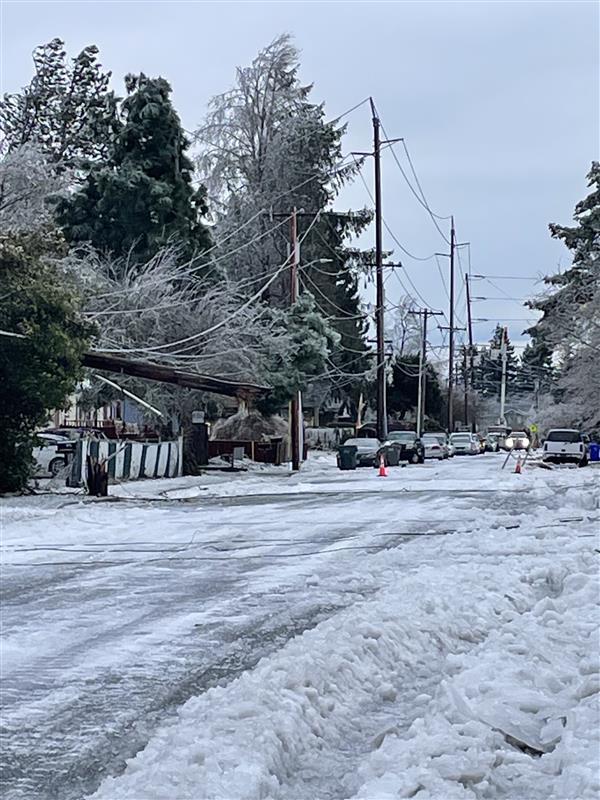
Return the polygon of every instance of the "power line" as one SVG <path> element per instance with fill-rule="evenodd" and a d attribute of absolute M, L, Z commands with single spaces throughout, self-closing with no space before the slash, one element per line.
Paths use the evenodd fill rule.
<path fill-rule="evenodd" d="M 434 253 L 426 257 L 420 257 L 415 255 L 405 248 L 405 247 L 395 236 L 384 218 L 381 218 L 386 229 L 397 245 L 402 251 L 406 255 L 412 259 L 421 262 L 428 261 L 434 258 Z M 367 182 L 362 174 L 362 165 L 358 162 L 353 154 L 352 154 L 358 169 L 358 173 L 373 204 L 375 199 Z"/>
<path fill-rule="evenodd" d="M 236 316 L 259 298 L 284 270 L 288 269 L 294 253 L 292 252 L 269 279 L 260 289 L 241 306 L 224 319 L 204 331 L 197 333 L 176 341 L 154 346 L 156 347 L 146 349 L 145 352 L 154 352 L 161 351 L 169 347 L 187 343 L 203 337 L 225 325 L 235 316 Z M 300 244 L 308 235 L 311 229 L 315 224 L 321 212 L 317 212 L 307 229 L 299 241 Z M 142 352 L 138 347 L 133 349 L 103 350 L 99 352 Z"/>
<path fill-rule="evenodd" d="M 399 160 L 392 143 L 390 147 L 393 157 L 408 187 L 419 203 L 428 213 L 431 218 L 433 223 L 445 242 L 449 244 L 449 241 L 437 222 L 438 219 L 449 219 L 449 216 L 445 217 L 435 214 L 428 203 L 417 175 L 405 141 L 403 138 L 402 143 L 414 177 L 417 185 L 421 194 L 415 190 Z M 381 125 L 382 129 L 386 138 L 389 138 L 382 122 Z"/>

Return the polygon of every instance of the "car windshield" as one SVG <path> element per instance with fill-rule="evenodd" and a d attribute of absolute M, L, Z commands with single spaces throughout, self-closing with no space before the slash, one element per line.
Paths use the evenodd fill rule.
<path fill-rule="evenodd" d="M 512 437 L 517 438 L 527 438 L 527 434 L 525 432 L 521 431 L 516 431 L 511 434 Z"/>
<path fill-rule="evenodd" d="M 447 438 L 446 434 L 442 432 L 443 433 L 429 433 L 425 434 L 426 436 L 431 437 L 435 437 L 438 441 L 442 442 L 446 442 Z"/>
<path fill-rule="evenodd" d="M 424 434 L 422 437 L 423 440 L 429 442 L 435 443 L 439 443 L 443 441 L 441 438 L 431 434 Z"/>
<path fill-rule="evenodd" d="M 580 441 L 581 439 L 580 433 L 576 431 L 566 430 L 556 430 L 548 432 L 547 441 L 554 442 L 576 443 Z"/>
<path fill-rule="evenodd" d="M 406 442 L 412 442 L 416 438 L 416 434 L 412 432 L 407 432 L 397 431 L 389 433 L 389 439 L 393 441 Z"/>
<path fill-rule="evenodd" d="M 451 441 L 455 442 L 466 442 L 471 441 L 471 435 L 469 434 L 453 434 L 451 437 Z"/>
<path fill-rule="evenodd" d="M 377 448 L 379 447 L 379 442 L 377 439 L 365 438 L 356 438 L 347 440 L 344 444 L 346 445 L 360 447 L 364 448 L 368 447 Z"/>

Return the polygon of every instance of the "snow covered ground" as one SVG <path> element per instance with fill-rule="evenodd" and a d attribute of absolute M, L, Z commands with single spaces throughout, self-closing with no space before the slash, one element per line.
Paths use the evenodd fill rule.
<path fill-rule="evenodd" d="M 2 537 L 3 797 L 9 800 L 93 798 L 100 800 L 201 800 L 308 800 L 342 798 L 573 800 L 599 797 L 598 545 L 600 471 L 593 469 L 527 470 L 521 476 L 500 470 L 503 455 L 488 455 L 390 470 L 385 480 L 369 469 L 340 473 L 330 456 L 315 455 L 299 476 L 272 466 L 241 473 L 125 484 L 111 491 L 116 500 L 98 501 L 73 495 L 10 498 L 0 502 Z"/>

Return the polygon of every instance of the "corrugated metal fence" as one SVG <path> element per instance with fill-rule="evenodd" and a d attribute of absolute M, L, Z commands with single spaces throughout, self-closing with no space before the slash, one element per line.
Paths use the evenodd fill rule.
<path fill-rule="evenodd" d="M 181 436 L 178 440 L 146 443 L 124 440 L 104 440 L 82 439 L 78 440 L 70 477 L 69 485 L 78 486 L 86 482 L 87 455 L 100 462 L 105 462 L 109 480 L 123 481 L 150 478 L 177 477 L 183 474 L 182 454 L 183 450 L 183 440 Z"/>

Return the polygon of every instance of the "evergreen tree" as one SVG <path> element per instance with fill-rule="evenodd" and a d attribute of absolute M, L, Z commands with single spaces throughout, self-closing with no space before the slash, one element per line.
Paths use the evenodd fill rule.
<path fill-rule="evenodd" d="M 33 56 L 35 74 L 29 85 L 19 93 L 5 94 L 0 104 L 0 130 L 3 135 L 4 150 L 13 151 L 25 145 L 35 146 L 57 169 L 81 168 L 92 162 L 105 158 L 113 138 L 119 127 L 116 111 L 116 98 L 109 88 L 110 72 L 104 72 L 97 59 L 99 49 L 92 45 L 85 48 L 68 64 L 63 40 L 54 40 L 35 49 Z"/>
<path fill-rule="evenodd" d="M 517 376 L 516 385 L 519 390 L 525 392 L 546 392 L 550 390 L 552 383 L 554 370 L 552 362 L 552 349 L 540 337 L 533 337 L 523 350 Z"/>
<path fill-rule="evenodd" d="M 148 259 L 167 243 L 179 245 L 181 258 L 187 261 L 205 250 L 209 244 L 209 233 L 202 219 L 207 211 L 204 189 L 194 189 L 192 181 L 193 165 L 186 153 L 189 145 L 170 99 L 171 87 L 163 78 L 152 79 L 140 74 L 126 76 L 127 97 L 121 105 L 122 126 L 109 151 L 106 162 L 92 166 L 81 189 L 71 197 L 61 200 L 58 205 L 58 217 L 70 242 L 77 243 L 89 242 L 94 248 L 140 262 Z"/>
<path fill-rule="evenodd" d="M 397 356 L 392 363 L 392 380 L 387 392 L 387 406 L 388 414 L 397 416 L 401 421 L 409 410 L 416 409 L 418 404 L 419 354 L 408 354 L 403 356 Z M 438 375 L 431 364 L 426 363 L 426 416 L 438 418 L 442 409 L 442 395 Z"/>
<path fill-rule="evenodd" d="M 0 492 L 17 491 L 24 487 L 31 473 L 34 431 L 46 421 L 49 411 L 63 406 L 69 394 L 75 390 L 77 380 L 82 376 L 81 356 L 87 348 L 92 329 L 80 320 L 74 293 L 62 274 L 44 259 L 47 242 L 36 236 L 0 238 L 0 283 L 2 290 L 0 313 L 5 328 L 26 338 L 0 337 L 0 486 Z"/>
<path fill-rule="evenodd" d="M 542 318 L 529 330 L 538 348 L 544 348 L 544 354 L 551 353 L 554 370 L 553 402 L 548 404 L 545 417 L 546 425 L 587 426 L 592 430 L 600 428 L 600 373 L 598 369 L 598 360 L 600 353 L 600 325 L 597 320 L 600 306 L 600 163 L 593 162 L 587 177 L 591 193 L 575 207 L 574 226 L 549 225 L 551 234 L 555 238 L 563 241 L 572 254 L 572 266 L 563 273 L 550 276 L 545 279 L 549 289 L 545 296 L 531 300 L 529 306 L 542 311 Z"/>
<path fill-rule="evenodd" d="M 585 347 L 585 335 L 589 329 L 589 311 L 596 311 L 593 301 L 600 279 L 600 162 L 593 162 L 587 177 L 589 186 L 594 190 L 576 206 L 574 215 L 575 227 L 563 226 L 553 223 L 549 227 L 552 237 L 561 240 L 572 253 L 572 266 L 565 272 L 546 277 L 544 282 L 553 289 L 546 296 L 530 301 L 527 305 L 542 312 L 544 316 L 528 331 L 553 349 L 569 341 L 576 347 L 581 343 Z"/>
<path fill-rule="evenodd" d="M 226 273 L 233 278 L 245 277 L 255 281 L 274 272 L 288 257 L 288 227 L 284 217 L 295 207 L 304 211 L 298 218 L 301 262 L 300 277 L 301 289 L 314 295 L 316 305 L 341 336 L 332 353 L 329 383 L 348 386 L 349 378 L 358 392 L 362 374 L 371 366 L 364 339 L 366 330 L 365 317 L 361 313 L 358 283 L 367 256 L 348 246 L 349 239 L 364 229 L 371 218 L 369 211 L 340 213 L 330 208 L 342 185 L 353 176 L 355 166 L 340 167 L 343 126 L 326 122 L 323 107 L 310 102 L 311 86 L 303 86 L 298 79 L 298 52 L 287 36 L 281 36 L 259 54 L 249 67 L 238 69 L 234 89 L 213 99 L 206 122 L 196 133 L 203 152 L 198 162 L 212 198 L 218 201 L 217 236 L 227 241 L 227 249 L 235 252 L 221 263 Z M 274 307 L 285 307 L 289 302 L 289 273 L 270 287 L 267 299 Z M 329 263 L 309 265 L 326 258 Z"/>
<path fill-rule="evenodd" d="M 313 298 L 309 295 L 302 295 L 289 311 L 271 309 L 269 314 L 274 330 L 278 328 L 286 335 L 281 338 L 282 348 L 269 354 L 266 359 L 264 377 L 272 389 L 268 397 L 258 402 L 256 407 L 263 413 L 269 415 L 278 412 L 292 397 L 294 393 L 304 388 L 311 378 L 324 370 L 329 353 L 339 337 L 337 333 L 316 310 Z"/>
<path fill-rule="evenodd" d="M 498 324 L 490 340 L 489 346 L 476 348 L 474 354 L 473 389 L 485 396 L 500 396 L 502 379 L 502 366 L 501 349 L 503 333 L 503 326 Z M 510 341 L 507 331 L 506 339 L 507 365 L 507 376 L 506 380 L 507 386 L 515 387 L 518 380 L 518 360 L 515 354 L 514 347 Z"/>

